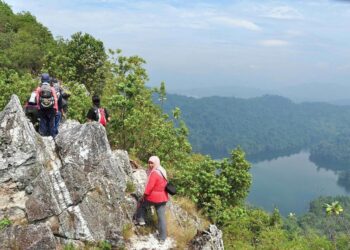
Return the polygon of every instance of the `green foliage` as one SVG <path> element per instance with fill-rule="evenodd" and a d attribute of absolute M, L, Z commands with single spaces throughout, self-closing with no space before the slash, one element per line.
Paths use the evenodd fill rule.
<path fill-rule="evenodd" d="M 64 86 L 68 89 L 69 89 L 70 94 L 69 101 L 68 118 L 77 120 L 83 123 L 84 122 L 86 121 L 86 115 L 88 110 L 91 106 L 91 98 L 85 86 L 85 85 L 74 82 L 69 82 L 64 84 Z"/>
<path fill-rule="evenodd" d="M 197 203 L 199 207 L 203 208 L 212 219 L 219 223 L 223 223 L 226 218 L 224 211 L 228 208 L 240 204 L 247 195 L 251 182 L 251 176 L 249 172 L 250 165 L 245 159 L 244 152 L 239 148 L 231 152 L 231 159 L 225 159 L 221 161 L 214 161 L 208 157 L 198 158 L 192 158 L 192 161 L 181 167 L 176 174 L 175 179 L 180 193 L 187 196 Z"/>
<path fill-rule="evenodd" d="M 75 250 L 76 249 L 73 243 L 69 242 L 71 243 L 69 243 L 64 246 L 64 250 Z"/>
<path fill-rule="evenodd" d="M 230 215 L 230 219 L 226 220 L 224 225 L 222 229 L 224 234 L 224 241 L 225 245 L 229 248 L 235 249 L 236 242 L 240 242 L 239 244 L 245 243 L 250 246 L 256 246 L 259 241 L 260 233 L 270 227 L 270 218 L 268 214 L 262 210 L 258 209 L 244 209 L 244 213 L 235 213 L 236 208 L 235 208 L 227 212 L 232 212 Z"/>
<path fill-rule="evenodd" d="M 55 42 L 55 46 L 45 55 L 45 63 L 43 69 L 52 75 L 64 81 L 75 82 L 85 85 L 89 93 L 94 94 L 101 95 L 105 84 L 107 74 L 105 65 L 107 58 L 104 48 L 103 42 L 99 41 L 89 34 L 82 34 L 80 31 L 71 36 L 71 39 L 67 40 L 60 38 Z"/>
<path fill-rule="evenodd" d="M 55 42 L 55 46 L 45 55 L 43 68 L 42 69 L 43 72 L 47 72 L 51 75 L 65 82 L 70 81 L 75 78 L 74 76 L 75 72 L 74 67 L 71 66 L 72 63 L 68 55 L 68 51 L 67 47 L 68 40 L 65 40 L 61 38 L 58 38 Z"/>
<path fill-rule="evenodd" d="M 6 105 L 9 101 L 12 95 L 15 94 L 18 96 L 22 104 L 28 99 L 32 91 L 37 87 L 38 83 L 36 80 L 32 79 L 31 75 L 27 74 L 20 75 L 13 70 L 0 70 L 0 109 L 2 110 Z"/>
<path fill-rule="evenodd" d="M 9 219 L 5 217 L 6 218 L 1 219 L 0 222 L 0 230 L 1 230 L 11 225 L 12 223 L 10 219 L 9 221 Z"/>
<path fill-rule="evenodd" d="M 112 119 L 108 126 L 108 130 L 109 140 L 115 148 L 120 148 L 125 149 L 138 158 L 145 161 L 152 155 L 158 155 L 166 167 L 169 168 L 175 164 L 183 161 L 191 151 L 191 147 L 187 139 L 187 127 L 182 122 L 180 127 L 175 128 L 173 123 L 167 116 L 162 113 L 161 109 L 152 102 L 152 90 L 145 87 L 145 83 L 148 79 L 146 71 L 143 67 L 145 61 L 141 58 L 137 56 L 126 57 L 122 55 L 120 50 L 115 52 L 111 51 L 111 60 L 108 64 L 111 73 L 108 77 L 104 92 L 103 98 L 111 115 Z"/>
<path fill-rule="evenodd" d="M 222 227 L 223 232 L 224 244 L 226 249 L 290 249 L 300 250 L 319 249 L 334 249 L 333 243 L 324 236 L 316 234 L 312 231 L 306 232 L 302 232 L 301 228 L 291 230 L 286 226 L 282 220 L 277 220 L 279 223 L 270 223 L 280 217 L 279 213 L 276 209 L 271 215 L 262 210 L 253 208 L 236 208 L 231 209 L 231 216 Z M 345 237 L 339 237 L 339 245 L 346 245 Z M 292 219 L 294 223 L 298 219 L 294 216 L 292 216 L 287 219 Z M 244 212 L 237 213 L 237 211 L 241 211 L 242 209 Z M 348 249 L 346 248 L 338 248 L 341 249 Z"/>
<path fill-rule="evenodd" d="M 24 73 L 26 72 L 31 73 L 38 73 L 42 66 L 45 54 L 54 46 L 54 40 L 51 34 L 46 27 L 37 22 L 36 18 L 26 11 L 18 14 L 14 14 L 8 5 L 0 0 L 0 68 L 14 69 L 19 72 Z"/>
<path fill-rule="evenodd" d="M 327 238 L 332 245 L 332 249 L 347 249 L 350 245 L 350 230 L 349 226 L 350 220 L 350 197 L 337 196 L 339 197 L 321 197 L 311 202 L 309 212 L 302 216 L 298 219 L 298 223 L 303 231 L 308 234 L 311 232 L 314 232 L 321 237 Z"/>
<path fill-rule="evenodd" d="M 339 203 L 339 201 L 335 201 L 330 204 L 327 204 L 327 203 L 323 206 L 325 206 L 326 214 L 329 215 L 338 215 L 343 212 L 343 208 L 342 207 Z"/>
<path fill-rule="evenodd" d="M 104 241 L 100 241 L 98 244 L 98 248 L 96 249 L 103 250 L 111 250 L 112 248 L 111 244 L 107 241 L 105 239 Z"/>
<path fill-rule="evenodd" d="M 84 84 L 87 88 L 89 92 L 100 95 L 104 87 L 105 82 L 104 65 L 107 58 L 104 47 L 103 42 L 100 41 L 88 34 L 83 34 L 79 32 L 72 35 L 71 40 L 68 41 L 67 46 L 68 67 L 74 72 L 71 76 L 70 80 L 78 82 Z"/>
<path fill-rule="evenodd" d="M 270 159 L 279 155 L 299 151 L 316 145 L 322 141 L 333 144 L 332 155 L 343 155 L 343 159 L 349 159 L 350 131 L 350 108 L 320 103 L 306 103 L 296 104 L 285 98 L 276 96 L 269 96 L 247 99 L 220 97 L 194 98 L 168 94 L 167 100 L 164 104 L 164 109 L 169 115 L 176 106 L 182 110 L 182 115 L 191 133 L 189 138 L 195 151 L 210 155 L 215 158 L 227 157 L 231 149 L 239 145 L 247 154 L 247 158 L 255 161 L 263 159 Z M 328 146 L 321 151 L 326 153 Z M 336 146 L 340 144 L 345 146 Z"/>
<path fill-rule="evenodd" d="M 271 216 L 270 217 L 270 226 L 279 227 L 281 227 L 282 223 L 282 216 L 280 214 L 279 209 L 275 207 L 273 211 Z"/>
<path fill-rule="evenodd" d="M 322 141 L 312 147 L 310 153 L 310 159 L 315 162 L 321 167 L 327 168 L 327 169 L 331 168 L 334 170 L 349 170 L 350 156 L 350 137 L 349 133 L 348 128 L 342 129 L 344 130 L 339 130 L 338 135 Z M 349 188 L 349 185 L 343 185 L 348 188 Z"/>
<path fill-rule="evenodd" d="M 163 81 L 162 80 L 161 85 L 159 89 L 157 87 L 155 90 L 156 93 L 158 93 L 159 97 L 160 106 L 163 111 L 163 107 L 165 100 L 166 102 L 166 95 L 165 82 Z M 178 119 L 175 117 L 174 115 L 175 119 Z"/>

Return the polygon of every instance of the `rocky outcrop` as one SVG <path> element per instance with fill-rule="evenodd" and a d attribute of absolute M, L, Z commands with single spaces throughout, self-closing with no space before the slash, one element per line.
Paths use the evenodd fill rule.
<path fill-rule="evenodd" d="M 191 249 L 196 250 L 222 250 L 225 248 L 224 247 L 222 239 L 222 231 L 218 229 L 215 225 L 210 225 L 208 229 L 200 232 L 198 232 L 197 236 L 191 241 L 190 246 L 191 244 Z"/>
<path fill-rule="evenodd" d="M 135 250 L 130 242 L 126 243 L 123 235 L 127 224 L 132 225 L 132 218 L 136 205 L 136 197 L 141 196 L 146 178 L 145 171 L 141 169 L 132 170 L 127 152 L 120 150 L 112 151 L 107 140 L 105 128 L 96 122 L 83 124 L 73 121 L 67 121 L 60 128 L 60 133 L 54 140 L 50 137 L 42 137 L 36 133 L 33 126 L 25 116 L 17 96 L 12 96 L 11 100 L 4 110 L 0 114 L 0 220 L 7 218 L 12 221 L 12 225 L 0 231 L 0 249 L 53 249 L 68 242 L 73 242 L 82 245 L 86 242 L 97 242 L 103 240 L 107 240 L 115 246 L 128 246 Z M 136 190 L 133 195 L 128 194 L 126 190 L 129 183 L 134 183 Z M 170 205 L 170 210 L 174 213 L 179 213 L 178 219 L 185 213 L 179 211 L 176 205 Z M 195 219 L 191 219 L 190 223 L 197 225 L 201 224 Z M 174 247 L 173 242 L 169 246 Z"/>
<path fill-rule="evenodd" d="M 30 250 L 47 249 L 56 249 L 56 243 L 55 238 L 51 231 L 49 226 L 42 223 L 34 225 L 18 226 L 9 227 L 5 229 L 0 235 L 0 243 L 1 249 L 26 249 Z"/>
<path fill-rule="evenodd" d="M 98 241 L 108 239 L 112 236 L 114 241 L 123 244 L 122 230 L 124 225 L 130 222 L 136 202 L 128 198 L 125 192 L 127 182 L 130 178 L 131 170 L 127 153 L 123 151 L 111 151 L 104 128 L 96 123 L 80 124 L 76 122 L 67 122 L 61 128 L 59 134 L 54 141 L 51 137 L 42 137 L 36 133 L 31 123 L 26 119 L 17 97 L 13 96 L 10 102 L 0 115 L 0 192 L 1 196 L 0 209 L 0 219 L 6 217 L 16 224 L 16 230 L 8 229 L 0 235 L 29 235 L 32 230 L 35 239 L 35 230 L 42 230 L 43 226 L 36 225 L 47 225 L 54 236 L 57 243 L 63 242 L 67 239 L 71 239 L 83 241 Z M 12 237 L 8 237 L 0 242 L 0 250 L 12 242 Z M 45 237 L 45 242 L 49 238 Z"/>

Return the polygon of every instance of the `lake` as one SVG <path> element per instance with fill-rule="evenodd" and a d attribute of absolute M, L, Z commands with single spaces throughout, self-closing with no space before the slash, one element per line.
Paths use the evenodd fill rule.
<path fill-rule="evenodd" d="M 252 176 L 252 184 L 247 201 L 251 205 L 264 208 L 266 210 L 271 211 L 276 207 L 280 210 L 281 214 L 286 215 L 292 212 L 300 215 L 307 212 L 310 201 L 321 196 L 350 195 L 349 188 L 342 187 L 338 184 L 343 182 L 338 180 L 340 172 L 337 173 L 331 170 L 326 170 L 319 167 L 309 160 L 309 152 L 301 152 L 290 156 L 280 157 L 273 160 L 259 162 L 252 164 L 251 172 Z"/>

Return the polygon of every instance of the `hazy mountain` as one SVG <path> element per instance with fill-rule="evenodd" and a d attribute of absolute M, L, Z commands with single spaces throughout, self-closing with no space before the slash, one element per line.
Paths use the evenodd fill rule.
<path fill-rule="evenodd" d="M 303 84 L 291 86 L 274 88 L 275 89 L 265 89 L 241 86 L 236 85 L 230 86 L 219 86 L 183 89 L 173 89 L 168 92 L 172 93 L 196 98 L 214 96 L 246 98 L 258 97 L 265 95 L 278 95 L 286 97 L 295 102 L 326 102 L 338 105 L 350 105 L 350 86 L 328 83 L 309 83 L 307 84 Z"/>
<path fill-rule="evenodd" d="M 168 94 L 163 107 L 165 111 L 170 113 L 176 106 L 182 110 L 182 116 L 190 130 L 190 141 L 195 151 L 205 154 L 209 154 L 216 158 L 227 157 L 230 151 L 239 145 L 245 150 L 249 158 L 254 160 L 267 159 L 293 152 L 297 152 L 303 149 L 309 149 L 323 141 L 330 141 L 340 134 L 350 134 L 350 106 L 340 106 L 324 103 L 296 103 L 284 97 L 267 95 L 265 96 L 247 99 L 232 97 L 215 97 L 195 98 Z"/>
<path fill-rule="evenodd" d="M 268 94 L 274 94 L 278 93 L 271 90 L 264 90 L 257 88 L 241 86 L 224 86 L 204 87 L 190 88 L 178 89 L 168 90 L 172 93 L 190 97 L 200 98 L 203 97 L 215 96 L 230 97 L 249 98 L 256 97 Z"/>
<path fill-rule="evenodd" d="M 336 104 L 348 104 L 348 102 L 344 102 L 345 100 L 349 100 L 350 96 L 350 88 L 349 86 L 331 83 L 307 83 L 309 84 L 304 84 L 282 88 L 277 91 L 278 94 L 289 98 L 297 102 L 326 102 Z"/>

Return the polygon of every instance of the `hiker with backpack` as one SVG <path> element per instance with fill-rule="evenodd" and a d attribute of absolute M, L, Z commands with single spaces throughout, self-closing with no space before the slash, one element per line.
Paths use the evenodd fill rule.
<path fill-rule="evenodd" d="M 63 108 L 63 91 L 58 80 L 55 78 L 51 78 L 51 80 L 50 84 L 55 90 L 57 97 L 57 101 L 58 109 L 55 116 L 55 121 L 54 125 L 55 135 L 59 134 L 58 133 L 58 128 L 61 120 L 64 115 Z"/>
<path fill-rule="evenodd" d="M 44 72 L 41 76 L 41 86 L 36 89 L 36 100 L 38 104 L 38 111 L 40 119 L 39 130 L 40 135 L 45 136 L 52 136 L 53 138 L 56 136 L 55 127 L 55 116 L 58 109 L 58 104 L 56 92 L 54 88 L 50 86 L 50 75 Z"/>
<path fill-rule="evenodd" d="M 96 121 L 100 123 L 105 127 L 107 123 L 108 122 L 110 121 L 110 117 L 108 113 L 107 109 L 100 107 L 100 100 L 99 96 L 95 95 L 92 98 L 93 107 L 88 111 L 87 116 L 87 120 L 90 121 Z"/>
<path fill-rule="evenodd" d="M 138 205 L 136 213 L 136 225 L 145 225 L 145 214 L 148 207 L 153 206 L 155 207 L 157 213 L 158 221 L 159 240 L 162 242 L 166 241 L 167 234 L 165 212 L 166 204 L 169 199 L 168 194 L 165 190 L 167 183 L 167 175 L 165 170 L 160 164 L 160 160 L 158 156 L 151 156 L 148 161 L 148 177 L 145 188 L 144 195 Z"/>

